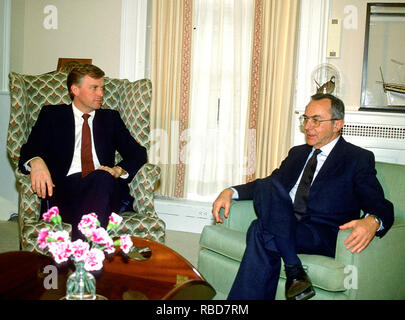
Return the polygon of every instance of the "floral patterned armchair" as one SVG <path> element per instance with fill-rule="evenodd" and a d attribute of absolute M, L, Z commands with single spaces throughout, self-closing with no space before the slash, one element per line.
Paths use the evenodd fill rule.
<path fill-rule="evenodd" d="M 21 146 L 25 143 L 38 116 L 41 107 L 45 105 L 56 105 L 71 102 L 66 86 L 67 72 L 55 72 L 39 75 L 23 75 L 12 72 L 9 75 L 9 84 L 11 105 L 7 144 L 7 150 L 15 174 L 19 192 L 19 203 L 18 214 L 20 243 L 23 250 L 33 251 L 38 249 L 36 241 L 38 231 L 46 224 L 40 217 L 40 200 L 31 188 L 30 177 L 21 173 L 18 168 L 18 163 Z M 137 141 L 149 151 L 149 142 L 150 123 L 149 118 L 152 89 L 151 80 L 144 79 L 133 82 L 126 80 L 109 78 L 105 77 L 105 93 L 102 108 L 118 110 L 125 124 Z M 154 188 L 160 178 L 160 168 L 147 162 L 139 171 L 130 185 L 130 194 L 135 199 L 133 205 L 134 211 L 122 212 L 123 221 L 114 235 L 126 234 L 146 238 L 163 243 L 165 239 L 165 223 L 157 215 L 154 208 Z M 70 232 L 72 226 L 65 223 L 64 228 Z M 117 154 L 117 160 L 121 156 Z"/>

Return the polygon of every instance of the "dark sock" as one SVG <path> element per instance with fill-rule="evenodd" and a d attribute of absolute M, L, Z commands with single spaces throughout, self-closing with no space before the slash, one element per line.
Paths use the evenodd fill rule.
<path fill-rule="evenodd" d="M 294 265 L 289 265 L 285 264 L 284 266 L 285 268 L 285 272 L 287 277 L 293 276 L 299 274 L 303 268 L 301 264 L 302 263 Z"/>
<path fill-rule="evenodd" d="M 295 241 L 286 239 L 276 236 L 275 239 L 276 245 L 284 262 L 285 265 L 289 265 L 292 266 L 297 265 L 301 266 L 301 262 L 297 255 L 296 250 Z"/>

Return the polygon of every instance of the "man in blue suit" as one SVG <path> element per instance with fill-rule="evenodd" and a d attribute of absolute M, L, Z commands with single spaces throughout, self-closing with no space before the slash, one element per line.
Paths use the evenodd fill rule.
<path fill-rule="evenodd" d="M 344 123 L 344 104 L 340 99 L 328 94 L 315 94 L 307 106 L 304 115 L 300 118 L 307 144 L 293 147 L 278 169 L 274 170 L 269 177 L 224 190 L 213 203 L 213 215 L 217 222 L 222 223 L 219 213 L 221 208 L 225 208 L 225 217 L 228 217 L 231 199 L 253 200 L 258 219 L 251 223 L 247 235 L 247 246 L 237 275 L 229 295 L 228 299 L 274 299 L 280 271 L 281 259 L 284 261 L 287 278 L 285 292 L 286 300 L 302 300 L 311 298 L 315 293 L 297 253 L 316 254 L 334 257 L 338 229 L 352 229 L 350 236 L 345 240 L 346 248 L 353 253 L 359 253 L 366 248 L 375 235 L 383 237 L 393 223 L 393 206 L 385 197 L 381 186 L 376 177 L 375 163 L 373 153 L 345 141 L 341 134 Z M 301 180 L 309 179 L 306 196 L 300 197 Z M 314 170 L 308 179 L 306 164 L 313 163 Z M 360 217 L 361 209 L 366 215 Z"/>
<path fill-rule="evenodd" d="M 43 200 L 43 208 L 57 206 L 64 221 L 72 224 L 72 239 L 81 237 L 77 230 L 77 225 L 82 215 L 93 212 L 97 214 L 102 225 L 106 228 L 110 212 L 119 212 L 123 193 L 128 193 L 128 184 L 133 178 L 136 173 L 146 161 L 146 149 L 138 144 L 126 127 L 117 111 L 105 109 L 100 109 L 103 99 L 104 81 L 104 72 L 96 66 L 88 64 L 81 64 L 70 72 L 67 78 L 67 85 L 72 101 L 71 105 L 44 106 L 41 111 L 26 143 L 21 148 L 19 163 L 20 170 L 25 174 L 30 174 L 33 191 Z M 117 150 L 124 159 L 115 165 L 115 155 Z M 82 148 L 89 150 L 87 158 L 82 155 Z M 82 165 L 90 169 L 82 170 Z M 81 144 L 87 141 L 86 148 Z M 86 129 L 88 134 L 83 134 Z"/>

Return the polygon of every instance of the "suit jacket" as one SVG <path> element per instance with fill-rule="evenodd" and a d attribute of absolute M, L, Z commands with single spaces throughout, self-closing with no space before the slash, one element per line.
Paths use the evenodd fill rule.
<path fill-rule="evenodd" d="M 307 204 L 307 218 L 310 222 L 332 226 L 337 228 L 341 225 L 351 220 L 360 218 L 360 211 L 378 216 L 382 221 L 384 229 L 377 232 L 377 236 L 383 236 L 393 224 L 394 218 L 392 203 L 385 199 L 383 190 L 376 176 L 375 162 L 373 153 L 347 142 L 341 137 L 329 155 L 312 184 Z M 278 169 L 274 170 L 270 176 L 263 180 L 275 177 L 288 192 L 294 187 L 312 149 L 308 144 L 293 147 Z M 240 200 L 253 199 L 257 180 L 247 184 L 233 187 L 238 191 Z"/>
<path fill-rule="evenodd" d="M 72 105 L 44 106 L 41 110 L 37 120 L 26 143 L 22 147 L 20 153 L 19 168 L 24 174 L 28 174 L 23 164 L 34 157 L 38 156 L 42 158 L 47 165 L 55 184 L 68 173 L 73 158 L 75 135 L 75 126 Z M 139 145 L 129 132 L 117 111 L 105 109 L 96 110 L 93 122 L 93 139 L 97 156 L 101 165 L 112 167 L 117 164 L 130 174 L 125 182 L 130 182 L 136 173 L 146 161 L 147 157 L 145 148 Z M 124 159 L 115 165 L 115 153 L 117 150 Z"/>

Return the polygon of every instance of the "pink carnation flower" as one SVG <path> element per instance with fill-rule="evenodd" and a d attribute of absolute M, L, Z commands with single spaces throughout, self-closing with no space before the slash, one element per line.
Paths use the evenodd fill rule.
<path fill-rule="evenodd" d="M 103 267 L 103 262 L 105 258 L 103 251 L 94 248 L 90 250 L 89 250 L 86 255 L 84 268 L 88 271 L 92 271 L 99 270 Z"/>
<path fill-rule="evenodd" d="M 88 252 L 90 247 L 88 243 L 83 241 L 80 239 L 71 243 L 71 247 L 73 258 L 74 256 L 75 261 L 84 261 Z"/>
<path fill-rule="evenodd" d="M 57 217 L 59 215 L 59 211 L 58 207 L 55 206 L 51 208 L 48 211 L 43 214 L 43 217 L 44 221 L 49 222 L 50 222 L 53 217 Z"/>
<path fill-rule="evenodd" d="M 124 253 L 128 254 L 133 245 L 131 238 L 129 235 L 124 235 L 120 237 L 120 245 L 121 251 L 122 249 Z"/>
<path fill-rule="evenodd" d="M 49 230 L 46 228 L 42 228 L 39 233 L 37 239 L 38 244 L 39 242 L 39 248 L 42 250 L 44 250 L 48 245 L 47 241 L 46 241 L 49 234 Z"/>
<path fill-rule="evenodd" d="M 90 237 L 94 229 L 96 229 L 100 224 L 97 215 L 94 213 L 89 213 L 91 214 L 84 215 L 81 220 L 78 226 L 78 228 L 82 233 L 84 235 L 87 237 Z"/>
<path fill-rule="evenodd" d="M 123 218 L 119 215 L 113 212 L 110 216 L 109 219 L 109 223 L 107 227 L 107 230 L 118 227 L 118 225 L 122 222 Z"/>
<path fill-rule="evenodd" d="M 111 254 L 115 252 L 115 246 L 114 248 L 113 243 L 110 243 L 106 244 L 106 246 L 104 250 L 107 254 Z"/>
<path fill-rule="evenodd" d="M 90 240 L 95 243 L 101 245 L 112 245 L 113 243 L 113 242 L 108 233 L 104 228 L 98 228 L 94 230 L 93 229 L 90 236 Z"/>
<path fill-rule="evenodd" d="M 53 256 L 55 260 L 55 262 L 59 264 L 68 260 L 72 253 L 71 249 L 71 245 L 70 241 L 65 241 L 67 242 L 50 242 L 48 245 L 49 250 Z"/>
<path fill-rule="evenodd" d="M 69 233 L 65 230 L 61 231 L 51 232 L 50 231 L 48 237 L 53 239 L 53 241 L 59 242 L 63 242 L 70 241 Z"/>

